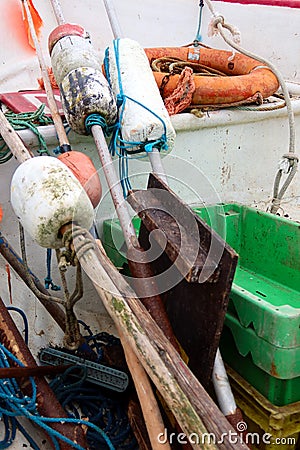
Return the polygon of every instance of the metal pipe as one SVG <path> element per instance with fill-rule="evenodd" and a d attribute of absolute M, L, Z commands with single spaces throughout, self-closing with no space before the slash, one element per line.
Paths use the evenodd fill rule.
<path fill-rule="evenodd" d="M 148 153 L 149 158 L 153 173 L 156 175 L 167 185 L 169 184 L 168 181 L 162 162 L 159 150 L 157 148 L 153 148 L 151 152 Z"/>
<path fill-rule="evenodd" d="M 237 406 L 234 397 L 232 393 L 226 370 L 222 359 L 221 354 L 219 349 L 217 349 L 214 365 L 212 379 L 216 395 L 218 400 L 219 406 L 221 410 L 225 416 L 229 416 L 236 413 Z"/>
<path fill-rule="evenodd" d="M 124 36 L 123 35 L 117 16 L 113 3 L 109 0 L 103 0 L 112 31 L 115 39 L 119 37 Z"/>
<path fill-rule="evenodd" d="M 50 0 L 58 25 L 62 25 L 66 23 L 59 0 Z"/>

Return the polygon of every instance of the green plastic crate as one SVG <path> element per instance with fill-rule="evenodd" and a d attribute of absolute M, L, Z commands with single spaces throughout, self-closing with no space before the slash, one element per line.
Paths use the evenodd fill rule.
<path fill-rule="evenodd" d="M 229 311 L 237 316 L 241 324 L 245 327 L 252 327 L 258 336 L 278 347 L 290 348 L 300 346 L 300 224 L 293 221 L 248 207 L 235 204 L 228 204 L 195 209 L 196 213 L 221 235 L 239 255 L 239 260 L 230 296 Z"/>
<path fill-rule="evenodd" d="M 225 326 L 229 328 L 234 338 L 236 347 L 240 355 L 247 356 L 250 352 L 254 364 L 269 374 L 277 378 L 284 379 L 291 379 L 296 377 L 300 377 L 300 346 L 296 347 L 286 348 L 275 346 L 257 336 L 253 329 L 243 327 L 236 318 L 227 312 L 225 320 Z M 299 392 L 299 400 L 300 398 L 300 390 Z"/>
<path fill-rule="evenodd" d="M 230 328 L 225 325 L 223 329 L 220 341 L 220 351 L 225 362 L 240 375 L 267 399 L 274 405 L 279 406 L 283 406 L 300 401 L 300 376 L 293 378 L 283 378 L 281 379 L 273 376 L 254 364 L 251 352 L 246 355 L 242 356 L 237 348 L 234 336 Z"/>
<path fill-rule="evenodd" d="M 126 247 L 122 230 L 118 219 L 113 219 L 111 220 L 105 220 L 103 224 L 103 236 L 102 240 L 103 246 L 108 256 L 117 268 L 128 270 L 127 269 Z M 141 221 L 138 217 L 134 217 L 132 221 L 134 227 L 137 235 L 138 235 L 141 223 Z"/>
<path fill-rule="evenodd" d="M 237 318 L 244 327 L 251 327 L 259 337 L 278 347 L 289 348 L 300 346 L 300 224 L 284 218 L 260 211 L 250 207 L 236 204 L 222 204 L 205 207 L 193 208 L 196 213 L 223 238 L 239 255 L 239 259 L 230 296 L 228 311 Z M 118 268 L 127 263 L 124 249 L 124 240 L 118 220 L 110 220 L 104 222 L 103 240 L 104 246 L 109 256 Z M 134 225 L 138 233 L 140 221 L 137 217 L 134 221 Z"/>

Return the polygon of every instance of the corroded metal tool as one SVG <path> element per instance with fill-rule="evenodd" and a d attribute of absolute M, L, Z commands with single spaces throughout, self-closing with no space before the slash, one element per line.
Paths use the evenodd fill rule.
<path fill-rule="evenodd" d="M 237 254 L 220 236 L 211 229 L 156 176 L 150 173 L 148 190 L 134 192 L 129 196 L 128 200 L 142 220 L 139 238 L 141 244 L 146 251 L 151 249 L 149 238 L 151 232 L 151 244 L 160 248 L 160 256 L 152 262 L 158 286 L 161 290 L 168 315 L 175 334 L 180 343 L 189 357 L 189 366 L 204 387 L 208 387 L 210 381 L 229 298 L 229 294 L 237 262 Z"/>

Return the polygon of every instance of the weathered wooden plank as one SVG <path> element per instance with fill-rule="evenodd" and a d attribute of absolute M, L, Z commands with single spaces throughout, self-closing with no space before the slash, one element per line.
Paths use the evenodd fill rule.
<path fill-rule="evenodd" d="M 149 250 L 150 246 L 149 236 L 151 232 L 151 250 L 153 254 L 155 244 L 160 248 L 160 256 L 152 262 L 156 282 L 163 296 L 167 312 L 175 335 L 189 357 L 189 366 L 202 384 L 207 389 L 209 385 L 229 298 L 229 294 L 237 262 L 237 254 L 226 244 L 222 238 L 209 227 L 157 177 L 151 173 L 149 177 L 148 189 L 144 191 L 135 191 L 129 197 L 129 202 L 142 219 L 142 224 L 139 237 L 141 244 L 145 250 Z"/>

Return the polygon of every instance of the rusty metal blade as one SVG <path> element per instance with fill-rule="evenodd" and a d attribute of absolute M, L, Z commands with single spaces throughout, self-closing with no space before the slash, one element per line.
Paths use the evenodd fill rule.
<path fill-rule="evenodd" d="M 208 388 L 213 368 L 216 351 L 218 347 L 238 257 L 234 250 L 181 200 L 155 175 L 150 174 L 147 190 L 133 192 L 127 200 L 142 219 L 139 239 L 144 249 L 148 250 L 156 245 L 160 248 L 160 256 L 152 262 L 155 275 L 160 275 L 158 283 L 159 287 L 164 294 L 164 300 L 166 308 L 172 327 L 177 338 L 189 357 L 189 366 L 204 387 Z M 152 237 L 150 246 L 149 235 L 156 230 Z M 166 291 L 164 284 L 170 286 Z M 169 275 L 164 277 L 164 273 Z"/>

